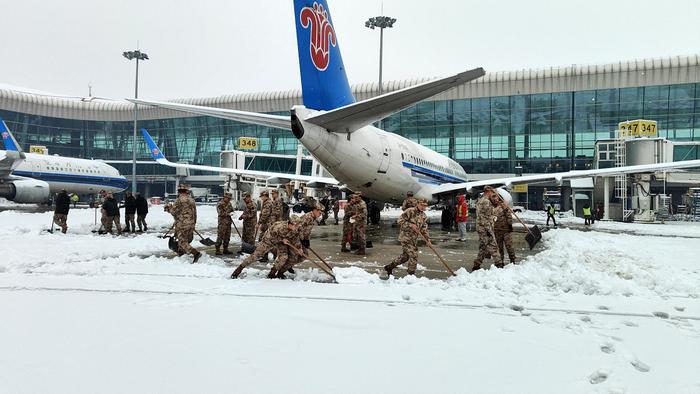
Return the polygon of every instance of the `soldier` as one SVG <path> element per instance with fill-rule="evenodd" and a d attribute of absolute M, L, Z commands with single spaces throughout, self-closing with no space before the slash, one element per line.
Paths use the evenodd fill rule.
<path fill-rule="evenodd" d="M 70 207 L 70 198 L 67 193 L 66 189 L 62 189 L 57 195 L 55 201 L 55 209 L 53 218 L 53 222 L 59 226 L 64 234 L 67 232 L 67 217 Z"/>
<path fill-rule="evenodd" d="M 194 236 L 194 231 L 197 219 L 196 205 L 189 192 L 189 185 L 185 184 L 179 184 L 178 189 L 178 195 L 174 203 L 166 206 L 166 210 L 175 218 L 175 236 L 178 241 L 178 245 L 179 255 L 189 253 L 193 255 L 193 263 L 197 262 L 201 255 L 201 253 L 190 245 Z"/>
<path fill-rule="evenodd" d="M 399 230 L 399 240 L 402 246 L 402 254 L 394 259 L 390 264 L 383 267 L 387 275 L 391 275 L 394 268 L 404 263 L 407 263 L 407 273 L 414 276 L 417 266 L 417 242 L 421 233 L 427 240 L 427 245 L 432 246 L 427 228 L 427 217 L 424 212 L 427 206 L 427 200 L 423 199 L 417 199 L 415 207 L 407 208 L 400 216 L 398 220 Z"/>
<path fill-rule="evenodd" d="M 243 200 L 245 204 L 245 208 L 238 219 L 243 221 L 242 237 L 242 241 L 251 245 L 255 243 L 255 230 L 257 222 L 257 210 L 255 205 L 252 200 L 251 195 L 247 192 L 243 194 Z"/>
<path fill-rule="evenodd" d="M 228 248 L 230 242 L 232 221 L 231 214 L 233 213 L 234 209 L 231 203 L 232 194 L 229 192 L 225 192 L 222 198 L 217 205 L 218 222 L 217 231 L 217 240 L 215 246 L 215 255 L 222 255 L 220 248 L 223 243 L 223 254 L 233 254 Z"/>
<path fill-rule="evenodd" d="M 288 246 L 288 256 L 286 263 L 284 263 L 278 258 L 273 269 L 276 270 L 276 277 L 283 279 L 286 271 L 293 273 L 293 266 L 303 261 L 308 254 L 307 250 L 310 248 L 310 236 L 313 226 L 317 223 L 317 219 L 321 216 L 324 208 L 320 203 L 314 202 L 312 206 L 312 210 L 302 216 L 297 225 L 297 230 L 299 234 L 301 248 L 300 249 L 304 254 L 303 256 L 298 254 L 295 250 Z"/>
<path fill-rule="evenodd" d="M 136 212 L 136 200 L 131 192 L 126 192 L 126 196 L 124 201 L 125 213 L 125 226 L 124 231 L 134 233 L 136 225 L 134 219 Z"/>
<path fill-rule="evenodd" d="M 498 205 L 495 207 L 495 211 L 497 218 L 497 220 L 494 226 L 494 230 L 495 238 L 499 253 L 499 255 L 504 259 L 504 244 L 508 255 L 510 263 L 515 263 L 516 261 L 515 253 L 512 242 L 513 225 L 512 224 L 513 220 L 512 215 L 505 201 L 499 199 Z"/>
<path fill-rule="evenodd" d="M 407 191 L 409 192 L 406 192 L 406 199 L 404 200 L 401 208 L 404 211 L 409 208 L 414 207 L 417 205 L 417 199 L 413 197 L 414 195 L 415 194 L 411 191 Z"/>
<path fill-rule="evenodd" d="M 121 235 L 122 232 L 120 222 L 116 219 L 120 218 L 118 217 L 119 209 L 118 204 L 111 193 L 106 193 L 102 206 L 104 218 L 103 224 L 104 228 L 104 233 L 112 234 L 112 227 L 116 222 L 117 228 L 117 234 Z"/>
<path fill-rule="evenodd" d="M 495 196 L 496 192 L 492 187 L 486 186 L 482 197 L 477 201 L 477 221 L 476 228 L 479 239 L 479 253 L 474 261 L 473 270 L 477 270 L 481 268 L 481 264 L 484 258 L 491 256 L 496 267 L 503 267 L 502 261 L 496 243 L 494 231 L 494 225 L 497 219 L 494 209 L 495 205 L 494 201 L 497 197 Z"/>
<path fill-rule="evenodd" d="M 340 207 L 338 199 L 334 198 L 333 201 L 332 205 L 332 209 L 334 214 L 335 223 L 337 226 L 339 222 L 338 217 Z"/>
<path fill-rule="evenodd" d="M 100 190 L 99 195 L 101 200 L 100 207 L 100 212 L 101 216 L 100 220 L 101 224 L 101 228 L 102 229 L 98 230 L 98 234 L 103 234 L 107 233 L 107 222 L 108 218 L 104 207 L 104 203 L 107 199 L 107 194 L 105 190 Z M 110 225 L 110 230 L 111 228 L 111 223 Z"/>
<path fill-rule="evenodd" d="M 137 192 L 135 200 L 136 205 L 137 219 L 137 223 L 139 228 L 138 232 L 147 231 L 148 229 L 145 219 L 148 213 L 148 202 L 141 194 Z"/>
<path fill-rule="evenodd" d="M 266 190 L 260 193 L 261 206 L 260 215 L 257 225 L 257 231 L 259 235 L 259 240 L 263 240 L 262 239 L 269 226 L 273 223 L 272 218 L 272 201 L 269 200 L 269 194 Z"/>
<path fill-rule="evenodd" d="M 328 196 L 324 196 L 321 200 L 320 202 L 323 207 L 322 216 L 319 225 L 326 225 L 326 221 L 328 218 L 330 210 L 330 201 Z"/>
<path fill-rule="evenodd" d="M 270 223 L 272 223 L 283 220 L 284 211 L 283 210 L 283 202 L 279 196 L 279 192 L 278 189 L 273 189 L 271 193 L 272 201 L 271 216 Z"/>
<path fill-rule="evenodd" d="M 286 242 L 298 248 L 302 246 L 299 241 L 299 233 L 296 226 L 299 221 L 298 216 L 292 215 L 288 221 L 279 221 L 271 225 L 258 244 L 254 253 L 248 256 L 234 271 L 230 277 L 235 280 L 241 274 L 243 269 L 259 259 L 266 257 L 268 253 L 272 251 L 276 252 L 278 261 L 281 261 L 282 267 L 287 261 L 288 255 Z M 276 276 L 276 272 L 271 272 L 272 277 Z"/>
<path fill-rule="evenodd" d="M 349 199 L 345 206 L 344 212 L 341 245 L 341 252 L 350 252 L 350 249 L 346 248 L 346 243 L 352 243 L 353 229 L 353 223 L 350 222 L 351 218 L 355 213 L 356 204 L 355 203 L 355 194 L 352 194 Z"/>
<path fill-rule="evenodd" d="M 357 242 L 357 247 L 356 255 L 365 255 L 366 239 L 366 229 L 368 214 L 367 206 L 361 196 L 361 192 L 356 192 L 355 209 L 352 218 L 354 222 L 353 225 L 353 233 L 352 240 Z"/>

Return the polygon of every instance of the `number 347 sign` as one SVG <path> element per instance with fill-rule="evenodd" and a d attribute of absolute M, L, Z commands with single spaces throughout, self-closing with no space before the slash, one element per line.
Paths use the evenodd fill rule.
<path fill-rule="evenodd" d="M 239 137 L 239 149 L 257 149 L 257 138 L 251 137 Z"/>

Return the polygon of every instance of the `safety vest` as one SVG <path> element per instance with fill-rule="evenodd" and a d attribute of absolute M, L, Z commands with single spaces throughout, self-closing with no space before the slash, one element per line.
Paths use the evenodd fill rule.
<path fill-rule="evenodd" d="M 466 216 L 467 218 L 469 215 L 468 206 L 465 204 L 461 204 L 458 206 L 457 213 L 458 217 Z"/>
<path fill-rule="evenodd" d="M 583 210 L 583 215 L 586 216 L 591 216 L 591 210 L 590 206 L 589 208 L 584 207 Z"/>
<path fill-rule="evenodd" d="M 555 211 L 555 208 L 552 206 L 551 205 L 548 209 L 548 213 L 551 215 L 554 215 Z"/>

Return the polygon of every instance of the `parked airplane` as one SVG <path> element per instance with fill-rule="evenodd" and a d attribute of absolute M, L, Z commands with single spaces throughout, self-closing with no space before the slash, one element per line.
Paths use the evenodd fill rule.
<path fill-rule="evenodd" d="M 113 167 L 100 161 L 27 153 L 23 152 L 19 145 L 3 120 L 0 118 L 0 131 L 5 149 L 0 151 L 0 196 L 16 203 L 45 203 L 49 201 L 50 195 L 63 189 L 70 193 L 83 194 L 94 194 L 102 190 L 110 192 L 118 192 L 128 188 L 129 182 Z"/>
<path fill-rule="evenodd" d="M 469 181 L 466 171 L 454 160 L 403 137 L 374 127 L 373 123 L 437 94 L 483 76 L 486 72 L 479 68 L 385 94 L 359 102 L 355 101 L 348 83 L 336 33 L 331 19 L 326 0 L 295 0 L 296 30 L 302 86 L 303 105 L 292 106 L 290 117 L 175 103 L 141 100 L 128 100 L 136 103 L 290 130 L 316 159 L 339 181 L 375 200 L 397 203 L 403 199 L 407 191 L 413 191 L 416 197 L 435 203 L 444 195 L 478 190 L 488 185 L 509 187 L 514 184 L 564 180 L 574 178 L 629 173 L 652 172 L 683 168 L 700 167 L 700 160 L 536 175 Z"/>

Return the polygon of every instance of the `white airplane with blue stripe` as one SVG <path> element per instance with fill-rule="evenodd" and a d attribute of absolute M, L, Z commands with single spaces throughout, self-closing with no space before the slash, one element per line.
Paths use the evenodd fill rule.
<path fill-rule="evenodd" d="M 124 177 L 120 175 L 117 169 L 103 162 L 99 161 L 29 153 L 24 152 L 11 133 L 4 121 L 0 118 L 0 132 L 5 149 L 0 151 L 0 196 L 16 203 L 35 203 L 39 204 L 48 202 L 52 194 L 64 189 L 69 193 L 84 194 L 95 194 L 102 190 L 109 192 L 119 192 L 125 190 L 129 185 L 129 181 Z"/>
<path fill-rule="evenodd" d="M 294 0 L 299 61 L 301 74 L 303 104 L 292 107 L 290 116 L 272 115 L 168 102 L 126 99 L 136 103 L 265 126 L 290 130 L 317 160 L 340 182 L 374 200 L 397 203 L 403 200 L 407 191 L 413 191 L 416 197 L 435 203 L 444 195 L 477 191 L 485 186 L 508 187 L 515 184 L 549 181 L 561 182 L 565 179 L 629 173 L 653 172 L 684 168 L 700 167 L 700 160 L 545 174 L 471 181 L 463 168 L 454 160 L 399 135 L 376 128 L 372 124 L 428 98 L 483 76 L 485 71 L 479 68 L 356 102 L 349 86 L 338 42 L 326 0 Z"/>

